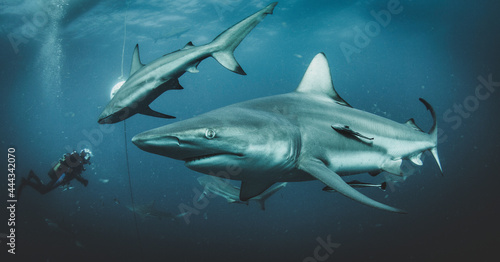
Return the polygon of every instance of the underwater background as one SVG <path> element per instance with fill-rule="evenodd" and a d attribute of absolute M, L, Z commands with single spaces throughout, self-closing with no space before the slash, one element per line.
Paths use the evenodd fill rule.
<path fill-rule="evenodd" d="M 142 62 L 148 63 L 165 54 L 180 49 L 190 40 L 196 45 L 206 44 L 226 29 L 269 3 L 259 0 L 98 1 L 94 0 L 0 0 L 0 66 L 2 126 L 0 136 L 5 175 L 0 180 L 2 195 L 7 196 L 7 149 L 15 147 L 17 183 L 31 170 L 48 182 L 47 171 L 64 153 L 89 147 L 93 153 L 92 163 L 82 175 L 90 182 L 86 188 L 74 180 L 71 188 L 57 189 L 43 196 L 26 187 L 16 209 L 16 255 L 7 253 L 8 210 L 0 208 L 1 261 L 246 261 L 496 261 L 500 237 L 499 155 L 500 62 L 500 1 L 326 1 L 284 0 L 242 41 L 234 56 L 248 75 L 243 77 L 227 70 L 211 58 L 201 61 L 198 74 L 186 73 L 179 80 L 184 89 L 167 91 L 151 104 L 152 109 L 178 117 L 173 120 L 136 115 L 126 120 L 126 135 L 123 122 L 111 125 L 98 125 L 97 117 L 109 101 L 111 89 L 121 76 L 128 77 L 133 47 L 139 42 Z M 425 98 L 436 110 L 441 131 L 438 148 L 444 172 L 442 177 L 434 160 L 427 153 L 421 168 L 406 162 L 404 178 L 383 174 L 374 177 L 364 174 L 353 177 L 364 182 L 388 182 L 388 189 L 359 189 L 362 193 L 386 204 L 407 210 L 408 214 L 395 214 L 368 207 L 338 194 L 321 191 L 324 185 L 318 181 L 291 183 L 267 200 L 265 212 L 255 202 L 248 205 L 230 204 L 221 197 L 212 198 L 203 207 L 195 203 L 202 188 L 195 179 L 202 175 L 186 168 L 182 162 L 141 151 L 130 142 L 132 136 L 144 131 L 198 115 L 226 105 L 261 97 L 291 92 L 296 88 L 312 58 L 321 51 L 328 57 L 336 91 L 353 107 L 403 123 L 412 116 L 424 131 L 430 128 L 433 120 L 418 98 Z M 188 205 L 197 211 L 186 218 L 169 219 L 137 215 L 137 228 L 130 209 L 132 193 L 136 205 L 154 204 L 155 209 L 177 215 Z M 389 9 L 396 11 L 380 19 Z M 130 167 L 130 186 L 126 161 Z"/>

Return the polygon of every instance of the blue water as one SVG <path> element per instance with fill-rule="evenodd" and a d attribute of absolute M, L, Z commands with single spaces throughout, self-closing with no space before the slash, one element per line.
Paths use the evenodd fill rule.
<path fill-rule="evenodd" d="M 228 71 L 210 57 L 201 63 L 197 74 L 187 73 L 179 79 L 184 90 L 168 91 L 151 104 L 152 109 L 178 117 L 175 121 L 136 115 L 125 121 L 132 191 L 127 174 L 123 123 L 103 126 L 97 124 L 97 117 L 108 102 L 111 89 L 120 76 L 125 23 L 124 77 L 128 76 L 133 47 L 139 42 L 142 62 L 148 63 L 165 54 L 181 48 L 191 40 L 196 46 L 207 43 L 225 29 L 268 4 L 264 1 L 223 0 L 141 1 L 110 1 L 4 0 L 0 2 L 1 97 L 2 127 L 0 131 L 2 150 L 15 147 L 17 182 L 32 169 L 43 179 L 53 163 L 69 150 L 90 147 L 95 156 L 83 176 L 90 181 L 86 188 L 74 180 L 72 190 L 57 189 L 43 196 L 27 187 L 16 209 L 16 255 L 9 254 L 2 236 L 2 261 L 229 261 L 494 261 L 500 241 L 498 183 L 500 147 L 498 118 L 500 93 L 497 87 L 477 89 L 480 77 L 494 83 L 500 82 L 499 19 L 500 3 L 493 1 L 400 1 L 399 5 L 391 1 L 280 1 L 273 14 L 265 18 L 236 49 L 235 56 L 248 75 L 242 76 Z M 229 204 L 222 198 L 211 199 L 186 221 L 138 217 L 136 230 L 133 213 L 128 210 L 132 192 L 136 205 L 154 202 L 156 208 L 176 214 L 180 213 L 179 206 L 191 206 L 201 188 L 196 179 L 200 174 L 186 168 L 182 162 L 141 151 L 129 141 L 132 136 L 143 131 L 188 118 L 227 105 L 255 98 L 290 92 L 296 88 L 311 59 L 319 52 L 324 52 L 329 60 L 334 83 L 339 94 L 354 107 L 401 122 L 413 117 L 425 131 L 432 125 L 431 117 L 417 98 L 423 97 L 435 107 L 441 130 L 439 152 L 445 175 L 441 176 L 432 156 L 426 155 L 422 168 L 408 165 L 406 179 L 393 179 L 385 173 L 373 178 L 365 174 L 356 178 L 368 182 L 392 181 L 386 192 L 369 188 L 362 192 L 377 200 L 407 210 L 407 215 L 394 214 L 367 207 L 337 194 L 323 192 L 320 181 L 291 183 L 268 200 L 265 212 L 255 203 L 248 205 Z M 7 232 L 7 212 L 2 208 L 1 232 Z M 371 13 L 386 14 L 392 9 L 391 17 L 378 22 Z M 3 176 L 0 189 L 7 193 L 7 178 Z M 320 243 L 329 240 L 336 245 L 325 249 Z M 57 224 L 62 230 L 48 225 L 46 218 Z M 178 36 L 173 35 L 180 27 L 184 31 Z"/>

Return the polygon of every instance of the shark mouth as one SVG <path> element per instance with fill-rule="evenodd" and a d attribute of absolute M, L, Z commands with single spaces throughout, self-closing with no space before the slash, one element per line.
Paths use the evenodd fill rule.
<path fill-rule="evenodd" d="M 242 154 L 226 153 L 212 153 L 214 154 L 210 154 L 193 157 L 187 158 L 183 160 L 187 164 L 191 164 L 198 161 L 216 157 L 219 156 L 227 155 L 228 156 L 236 156 L 240 157 L 244 156 Z"/>

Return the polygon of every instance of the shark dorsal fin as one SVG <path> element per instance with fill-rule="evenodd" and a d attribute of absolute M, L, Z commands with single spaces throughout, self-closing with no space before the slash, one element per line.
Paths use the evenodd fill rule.
<path fill-rule="evenodd" d="M 191 48 L 195 47 L 193 43 L 191 41 L 187 43 L 181 50 L 191 49 Z"/>
<path fill-rule="evenodd" d="M 306 71 L 296 91 L 296 92 L 317 94 L 327 96 L 333 99 L 338 104 L 351 107 L 349 104 L 340 97 L 334 88 L 329 67 L 328 62 L 324 53 L 319 53 L 314 57 Z"/>
<path fill-rule="evenodd" d="M 140 58 L 139 51 L 139 47 L 137 43 L 136 46 L 135 46 L 132 58 L 131 68 L 129 76 L 133 75 L 135 72 L 144 66 L 145 65 L 141 63 Z"/>

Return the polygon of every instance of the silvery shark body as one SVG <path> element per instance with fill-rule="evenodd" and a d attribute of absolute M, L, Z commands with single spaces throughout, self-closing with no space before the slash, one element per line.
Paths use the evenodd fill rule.
<path fill-rule="evenodd" d="M 241 201 L 239 197 L 240 193 L 240 188 L 236 187 L 231 184 L 226 180 L 219 177 L 211 176 L 202 176 L 197 178 L 198 182 L 204 187 L 204 190 L 200 197 L 198 201 L 202 199 L 209 194 L 214 194 L 220 196 L 224 198 L 230 203 L 235 203 L 248 204 L 250 200 L 258 202 L 260 205 L 262 210 L 265 210 L 265 201 L 271 196 L 282 188 L 286 186 L 287 183 L 285 182 L 278 184 L 266 190 L 262 193 L 246 201 Z"/>
<path fill-rule="evenodd" d="M 159 58 L 147 65 L 143 65 L 140 60 L 138 45 L 136 45 L 133 55 L 130 76 L 120 89 L 116 93 L 103 111 L 99 116 L 98 123 L 103 124 L 108 124 L 120 122 L 138 113 L 163 118 L 175 118 L 172 116 L 166 115 L 152 110 L 148 105 L 167 90 L 176 89 L 182 89 L 177 79 L 187 71 L 194 73 L 198 72 L 197 66 L 204 59 L 211 56 L 216 59 L 219 63 L 228 69 L 236 73 L 244 75 L 245 73 L 233 56 L 233 52 L 240 43 L 257 24 L 265 18 L 268 14 L 272 14 L 273 10 L 277 3 L 275 2 L 243 20 L 225 31 L 215 38 L 211 43 L 196 47 L 190 42 L 183 48 L 174 52 L 170 53 Z"/>
<path fill-rule="evenodd" d="M 344 181 L 341 176 L 364 173 L 379 173 L 383 170 L 400 176 L 402 159 L 409 159 L 416 164 L 421 165 L 420 155 L 425 151 L 430 150 L 438 163 L 437 146 L 437 128 L 435 112 L 429 104 L 421 99 L 433 116 L 434 124 L 429 133 L 422 132 L 411 119 L 404 124 L 397 123 L 388 119 L 353 108 L 338 95 L 333 86 L 328 63 L 324 54 L 320 53 L 313 59 L 297 89 L 291 93 L 251 100 L 221 108 L 201 115 L 138 134 L 131 141 L 144 151 L 184 161 L 188 168 L 206 174 L 217 176 L 223 175 L 233 179 L 242 181 L 240 198 L 243 202 L 261 193 L 277 182 L 288 182 L 318 179 L 334 190 L 350 198 L 372 207 L 394 212 L 404 212 L 371 199 L 355 190 Z"/>

